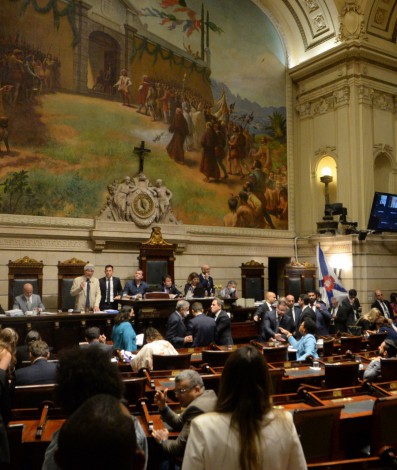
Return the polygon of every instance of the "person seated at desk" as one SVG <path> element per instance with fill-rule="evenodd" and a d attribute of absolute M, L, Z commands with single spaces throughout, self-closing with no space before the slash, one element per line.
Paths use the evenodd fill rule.
<path fill-rule="evenodd" d="M 181 414 L 177 414 L 167 406 L 167 389 L 163 391 L 157 389 L 154 399 L 154 403 L 158 406 L 163 421 L 169 425 L 173 430 L 181 432 L 176 440 L 168 440 L 168 429 L 163 429 L 153 430 L 152 434 L 155 440 L 161 445 L 164 452 L 168 457 L 183 457 L 188 438 L 191 421 L 197 416 L 214 410 L 216 400 L 216 396 L 214 390 L 205 390 L 204 384 L 200 375 L 195 370 L 186 370 L 175 376 L 175 387 L 174 392 L 184 410 Z"/>
<path fill-rule="evenodd" d="M 136 356 L 132 359 L 130 364 L 133 371 L 137 371 L 143 368 L 151 370 L 153 369 L 153 354 L 158 355 L 178 355 L 178 353 L 169 341 L 165 340 L 157 329 L 150 327 L 145 331 L 145 339 L 147 344 L 142 347 Z"/>
<path fill-rule="evenodd" d="M 142 470 L 145 465 L 145 457 L 138 445 L 136 431 L 128 410 L 125 405 L 121 403 L 119 399 L 110 395 L 98 394 L 85 401 L 65 422 L 58 434 L 58 448 L 54 456 L 56 462 L 60 469 L 89 470 L 105 469 L 132 470 Z M 103 452 L 97 451 L 103 448 Z"/>
<path fill-rule="evenodd" d="M 134 316 L 134 310 L 128 306 L 124 306 L 120 312 L 120 313 L 116 315 L 112 332 L 113 350 L 137 351 L 136 338 L 136 334 L 129 320 Z"/>
<path fill-rule="evenodd" d="M 51 384 L 55 383 L 57 368 L 58 364 L 53 362 L 48 361 L 50 353 L 48 344 L 42 340 L 38 340 L 31 343 L 29 347 L 31 363 L 31 365 L 26 367 L 21 368 L 16 371 L 16 378 L 15 383 L 17 386 L 24 385 L 30 385 Z"/>
<path fill-rule="evenodd" d="M 87 347 L 97 347 L 108 353 L 110 357 L 113 352 L 113 346 L 106 343 L 106 336 L 100 333 L 100 329 L 95 326 L 89 327 L 85 330 L 85 337 L 86 343 L 80 343 L 80 347 L 84 348 Z"/>
<path fill-rule="evenodd" d="M 39 313 L 45 310 L 45 306 L 43 304 L 39 295 L 33 293 L 33 285 L 29 283 L 25 283 L 23 286 L 23 294 L 16 296 L 14 302 L 13 309 L 20 309 L 24 314 L 27 311 L 33 311 Z"/>
<path fill-rule="evenodd" d="M 187 282 L 184 288 L 184 294 L 185 298 L 193 298 L 196 288 L 204 289 L 200 281 L 198 273 L 194 272 L 191 272 L 188 277 Z"/>
<path fill-rule="evenodd" d="M 219 294 L 221 298 L 228 299 L 237 299 L 238 297 L 237 289 L 237 285 L 236 281 L 232 280 L 228 281 L 227 286 L 222 289 Z"/>
<path fill-rule="evenodd" d="M 298 361 L 305 360 L 308 356 L 312 356 L 314 358 L 318 358 L 317 348 L 317 344 L 315 336 L 316 330 L 316 323 L 310 318 L 306 317 L 299 326 L 299 330 L 302 336 L 298 342 L 289 331 L 283 328 L 279 328 L 282 334 L 286 335 L 287 338 L 290 344 L 296 351 L 296 360 Z"/>
<path fill-rule="evenodd" d="M 170 296 L 170 298 L 174 298 L 182 296 L 182 294 L 176 287 L 172 282 L 172 277 L 168 274 L 162 277 L 162 284 L 163 285 L 159 286 L 159 290 L 162 292 L 168 293 Z"/>
<path fill-rule="evenodd" d="M 381 374 L 381 359 L 393 358 L 397 356 L 397 343 L 393 340 L 387 339 L 382 342 L 378 349 L 379 353 L 379 356 L 373 359 L 367 367 L 364 372 L 363 379 L 371 382 L 377 379 Z"/>
<path fill-rule="evenodd" d="M 123 297 L 138 298 L 142 298 L 145 294 L 148 291 L 149 287 L 147 283 L 143 281 L 143 272 L 141 269 L 137 269 L 135 274 L 134 279 L 127 282 L 124 288 Z"/>
<path fill-rule="evenodd" d="M 176 305 L 176 311 L 170 314 L 167 323 L 166 338 L 176 349 L 186 347 L 186 343 L 190 343 L 194 340 L 191 335 L 187 335 L 187 328 L 185 324 L 184 320 L 188 314 L 190 309 L 190 305 L 188 301 L 184 300 L 179 300 Z"/>
<path fill-rule="evenodd" d="M 277 410 L 273 407 L 271 397 L 272 383 L 264 356 L 251 346 L 244 346 L 233 353 L 226 362 L 222 375 L 218 397 L 214 412 L 206 413 L 195 418 L 192 422 L 183 463 L 182 470 L 230 469 L 261 470 L 269 469 L 288 470 L 306 470 L 307 466 L 300 441 L 290 413 L 283 410 Z"/>
<path fill-rule="evenodd" d="M 386 338 L 384 339 L 389 339 L 395 341 L 397 341 L 397 333 L 395 329 L 393 328 L 392 324 L 392 320 L 386 318 L 382 316 L 380 316 L 376 321 L 376 331 L 373 331 L 367 330 L 367 333 L 371 334 L 378 333 L 386 333 Z"/>
<path fill-rule="evenodd" d="M 100 278 L 99 281 L 101 293 L 100 310 L 103 311 L 109 309 L 118 310 L 118 300 L 120 300 L 123 292 L 122 286 L 119 278 L 112 275 L 114 269 L 112 265 L 106 265 L 105 268 L 105 277 Z"/>
<path fill-rule="evenodd" d="M 57 401 L 67 416 L 72 415 L 83 403 L 94 395 L 105 394 L 113 396 L 119 400 L 123 399 L 124 387 L 119 369 L 109 360 L 108 355 L 98 348 L 88 348 L 82 349 L 76 346 L 72 348 L 62 350 L 59 355 L 59 366 L 57 374 L 57 384 L 56 393 Z M 58 440 L 60 431 L 55 431 L 45 453 L 45 459 L 41 470 L 59 470 L 59 466 L 55 462 L 54 457 L 58 448 Z M 145 434 L 139 422 L 134 416 L 130 416 L 135 428 L 138 445 L 143 452 L 147 463 L 148 446 Z M 97 448 L 97 452 L 107 451 L 102 448 Z"/>
<path fill-rule="evenodd" d="M 23 361 L 29 361 L 30 359 L 29 345 L 35 341 L 41 340 L 41 336 L 39 332 L 35 330 L 30 330 L 26 335 L 25 340 L 25 344 L 17 346 L 16 351 L 16 368 L 20 368 Z"/>

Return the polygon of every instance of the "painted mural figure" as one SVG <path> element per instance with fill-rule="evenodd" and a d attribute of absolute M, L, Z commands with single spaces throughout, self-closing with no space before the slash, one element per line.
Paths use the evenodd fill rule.
<path fill-rule="evenodd" d="M 147 75 L 144 75 L 141 84 L 139 85 L 138 92 L 139 90 L 138 99 L 138 108 L 136 112 L 141 113 L 143 108 L 145 108 L 145 114 L 148 114 L 148 109 L 147 100 L 150 84 L 149 79 Z"/>
<path fill-rule="evenodd" d="M 127 71 L 126 69 L 122 69 L 121 72 L 119 79 L 114 86 L 115 88 L 116 86 L 122 98 L 124 107 L 125 106 L 130 106 L 130 88 L 132 84 L 131 80 L 128 76 Z"/>
<path fill-rule="evenodd" d="M 23 55 L 22 51 L 18 49 L 15 49 L 8 59 L 7 66 L 8 70 L 7 77 L 7 83 L 13 86 L 11 97 L 11 102 L 14 106 L 18 99 L 19 94 L 22 86 L 24 76 Z"/>
<path fill-rule="evenodd" d="M 202 154 L 202 158 L 200 166 L 200 171 L 205 175 L 204 182 L 211 182 L 211 178 L 215 181 L 219 181 L 220 173 L 215 153 L 215 149 L 218 142 L 216 134 L 213 128 L 212 122 L 207 122 L 206 127 L 206 131 L 202 139 L 201 144 L 203 148 Z"/>
<path fill-rule="evenodd" d="M 168 155 L 178 163 L 183 164 L 185 163 L 184 154 L 184 142 L 186 137 L 189 133 L 188 124 L 186 121 L 180 108 L 177 108 L 173 121 L 169 129 L 169 131 L 173 133 L 171 140 L 167 146 Z"/>
<path fill-rule="evenodd" d="M 239 125 L 233 127 L 233 133 L 229 141 L 229 154 L 228 158 L 229 170 L 229 174 L 231 175 L 235 174 L 240 175 L 244 175 L 241 163 L 245 156 L 245 145 L 246 141 L 241 129 Z M 237 171 L 237 173 L 234 173 L 233 166 Z"/>

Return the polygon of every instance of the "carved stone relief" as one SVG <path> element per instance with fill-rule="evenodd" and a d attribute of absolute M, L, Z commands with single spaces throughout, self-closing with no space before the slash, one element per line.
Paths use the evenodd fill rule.
<path fill-rule="evenodd" d="M 346 0 L 340 16 L 339 15 L 340 25 L 340 29 L 339 34 L 337 39 L 342 42 L 357 39 L 365 39 L 366 37 L 365 33 L 364 16 L 361 11 L 360 7 L 357 0 Z"/>

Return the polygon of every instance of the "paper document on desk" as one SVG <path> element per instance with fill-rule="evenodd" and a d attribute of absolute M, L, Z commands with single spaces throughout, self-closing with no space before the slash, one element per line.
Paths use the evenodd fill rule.
<path fill-rule="evenodd" d="M 24 314 L 22 310 L 20 309 L 12 309 L 10 310 L 6 310 L 5 313 L 8 316 L 13 316 L 11 317 L 18 316 L 24 316 Z"/>
<path fill-rule="evenodd" d="M 144 334 L 142 333 L 143 334 L 138 334 L 136 337 L 136 345 L 138 346 L 142 346 L 144 342 Z"/>

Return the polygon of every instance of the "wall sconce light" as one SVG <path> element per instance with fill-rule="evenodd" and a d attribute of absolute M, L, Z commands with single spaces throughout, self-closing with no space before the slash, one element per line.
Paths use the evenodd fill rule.
<path fill-rule="evenodd" d="M 332 172 L 331 168 L 326 166 L 322 168 L 321 173 L 320 182 L 324 184 L 325 205 L 324 216 L 322 221 L 317 223 L 317 233 L 325 233 L 330 232 L 334 234 L 338 231 L 338 222 L 333 220 L 333 215 L 327 212 L 327 208 L 330 204 L 329 185 L 333 180 Z"/>
<path fill-rule="evenodd" d="M 329 184 L 332 183 L 333 179 L 332 172 L 331 168 L 327 167 L 324 167 L 321 172 L 321 175 L 320 180 L 325 186 L 324 190 L 325 196 L 325 204 L 330 204 L 329 191 Z"/>

